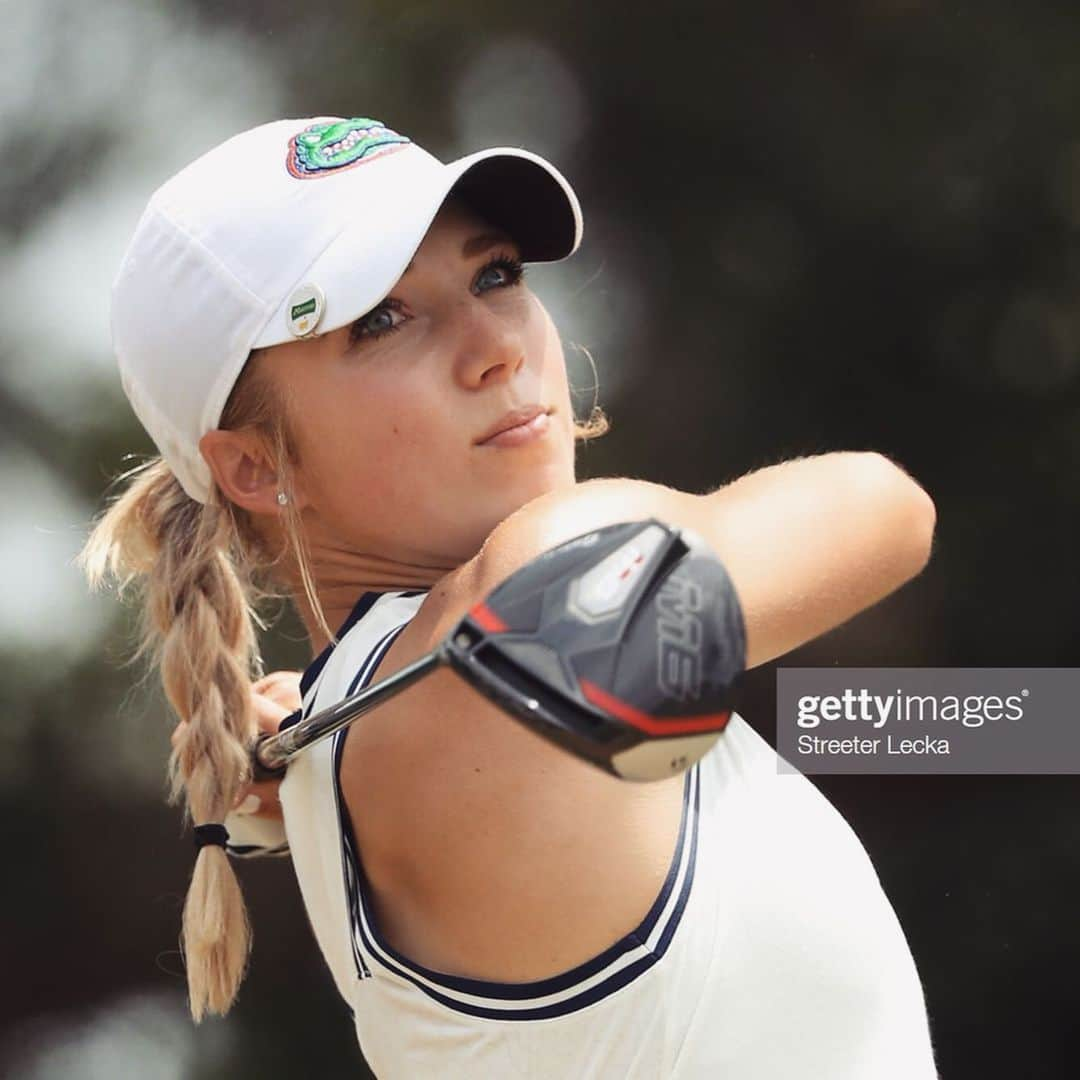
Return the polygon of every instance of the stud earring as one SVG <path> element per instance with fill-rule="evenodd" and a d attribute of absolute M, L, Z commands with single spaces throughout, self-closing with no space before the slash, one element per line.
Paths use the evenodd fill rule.
<path fill-rule="evenodd" d="M 277 501 L 279 505 L 283 506 L 288 503 L 288 495 L 283 491 L 279 491 L 277 494 Z"/>

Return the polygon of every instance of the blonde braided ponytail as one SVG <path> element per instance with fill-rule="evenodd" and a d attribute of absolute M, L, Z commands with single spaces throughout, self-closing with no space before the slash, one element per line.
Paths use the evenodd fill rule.
<path fill-rule="evenodd" d="M 157 458 L 134 471 L 135 479 L 98 523 L 80 558 L 91 584 L 97 586 L 109 571 L 116 577 L 122 594 L 137 577 L 142 582 L 141 643 L 135 657 L 151 652 L 159 667 L 166 698 L 186 726 L 169 759 L 169 802 L 176 803 L 186 794 L 185 817 L 196 824 L 222 822 L 249 776 L 248 741 L 255 722 L 249 681 L 261 673 L 248 586 L 235 570 L 230 514 L 218 504 L 202 505 L 188 497 L 166 464 Z M 181 945 L 187 968 L 191 1015 L 199 1022 L 208 1010 L 223 1015 L 233 1002 L 245 972 L 251 938 L 246 909 L 230 858 L 222 847 L 210 845 L 199 849 L 183 911 Z"/>
<path fill-rule="evenodd" d="M 250 682 L 263 674 L 256 629 L 266 630 L 255 605 L 290 595 L 270 578 L 283 552 L 272 553 L 246 513 L 224 500 L 215 484 L 205 505 L 190 498 L 163 459 L 156 456 L 116 478 L 129 484 L 98 518 L 78 559 L 93 588 L 112 576 L 122 597 L 136 584 L 140 595 L 139 644 L 130 662 L 144 656 L 158 666 L 165 696 L 184 726 L 174 744 L 168 765 L 168 802 L 184 802 L 186 820 L 197 825 L 222 822 L 249 777 L 248 742 L 256 727 Z M 222 847 L 208 844 L 198 851 L 182 917 L 181 947 L 186 961 L 191 1015 L 198 1023 L 208 1011 L 224 1015 L 234 1001 L 246 969 L 252 933 L 231 859 Z M 222 414 L 221 428 L 252 427 L 262 433 L 279 468 L 284 470 L 292 450 L 281 403 L 250 358 Z M 307 583 L 311 577 L 296 515 L 283 516 L 288 544 Z M 308 596 L 323 626 L 326 619 L 310 587 Z"/>

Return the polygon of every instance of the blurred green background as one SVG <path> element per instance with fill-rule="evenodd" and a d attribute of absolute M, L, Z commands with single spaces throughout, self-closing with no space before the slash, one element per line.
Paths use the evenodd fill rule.
<path fill-rule="evenodd" d="M 583 247 L 568 263 L 530 269 L 530 280 L 560 327 L 582 416 L 598 394 L 614 430 L 581 452 L 579 476 L 633 475 L 699 492 L 793 455 L 872 447 L 900 462 L 933 494 L 939 513 L 933 561 L 923 575 L 856 620 L 783 659 L 788 666 L 1075 666 L 1080 438 L 1080 15 L 1077 4 L 858 0 L 847 3 L 490 3 L 75 0 L 0 1 L 6 58 L 0 69 L 3 319 L 0 323 L 0 576 L 0 809 L 8 871 L 0 899 L 0 1074 L 23 1078 L 345 1077 L 366 1075 L 349 1021 L 311 936 L 288 860 L 239 865 L 256 931 L 252 968 L 233 1013 L 194 1028 L 187 1019 L 177 936 L 193 845 L 162 793 L 171 719 L 152 675 L 126 667 L 134 620 L 111 596 L 91 597 L 71 561 L 112 476 L 153 447 L 124 400 L 109 347 L 108 289 L 150 191 L 184 164 L 235 132 L 280 116 L 374 115 L 446 160 L 489 145 L 522 145 L 548 156 L 576 185 L 587 220 Z M 864 841 L 906 931 L 925 986 L 942 1077 L 1075 1077 L 1080 1066 L 1075 1040 L 1079 790 L 1075 777 L 814 777 Z M 288 610 L 264 642 L 268 670 L 309 661 L 300 625 Z M 774 741 L 774 664 L 747 675 L 745 718 Z M 596 358 L 599 388 L 579 345 Z"/>

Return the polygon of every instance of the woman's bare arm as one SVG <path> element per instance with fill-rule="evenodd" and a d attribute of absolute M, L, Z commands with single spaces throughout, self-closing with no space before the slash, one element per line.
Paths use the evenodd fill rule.
<path fill-rule="evenodd" d="M 748 668 L 770 661 L 838 626 L 881 600 L 922 571 L 929 559 L 937 514 L 931 497 L 905 471 L 880 454 L 848 452 L 795 460 L 751 473 L 704 497 L 707 535 L 737 586 L 748 629 Z"/>
<path fill-rule="evenodd" d="M 673 525 L 694 529 L 714 548 L 731 576 L 742 605 L 747 631 L 747 667 L 757 666 L 825 633 L 881 600 L 921 571 L 928 561 L 936 517 L 934 505 L 927 493 L 899 466 L 875 452 L 837 452 L 762 468 L 708 494 L 697 495 L 636 479 L 616 478 L 589 481 L 539 497 L 512 514 L 494 530 L 476 560 L 472 594 L 481 597 L 530 559 L 567 539 L 601 525 L 652 515 Z M 447 612 L 447 630 L 454 618 Z"/>
<path fill-rule="evenodd" d="M 431 968 L 504 981 L 540 979 L 581 963 L 636 925 L 652 904 L 669 864 L 682 806 L 682 780 L 628 785 L 560 750 L 512 719 L 452 672 L 446 669 L 422 680 L 351 727 L 341 766 L 343 788 L 384 932 L 399 949 Z M 478 556 L 438 582 L 374 676 L 383 679 L 435 646 L 469 608 L 536 555 L 595 527 L 649 516 L 696 531 L 715 548 L 731 575 L 745 610 L 750 665 L 763 663 L 847 620 L 912 578 L 927 561 L 935 518 L 931 500 L 904 472 L 877 454 L 845 453 L 793 461 L 760 470 L 704 496 L 632 479 L 601 479 L 548 493 L 516 511 L 494 529 Z"/>

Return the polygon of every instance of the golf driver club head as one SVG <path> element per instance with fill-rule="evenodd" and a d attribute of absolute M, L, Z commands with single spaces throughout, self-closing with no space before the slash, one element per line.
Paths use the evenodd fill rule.
<path fill-rule="evenodd" d="M 696 533 L 651 519 L 609 525 L 565 542 L 517 570 L 463 617 L 439 647 L 441 658 L 477 689 L 538 733 L 571 752 L 624 779 L 649 781 L 681 773 L 714 745 L 730 719 L 732 690 L 745 665 L 745 631 L 741 608 L 730 579 L 715 553 Z"/>

